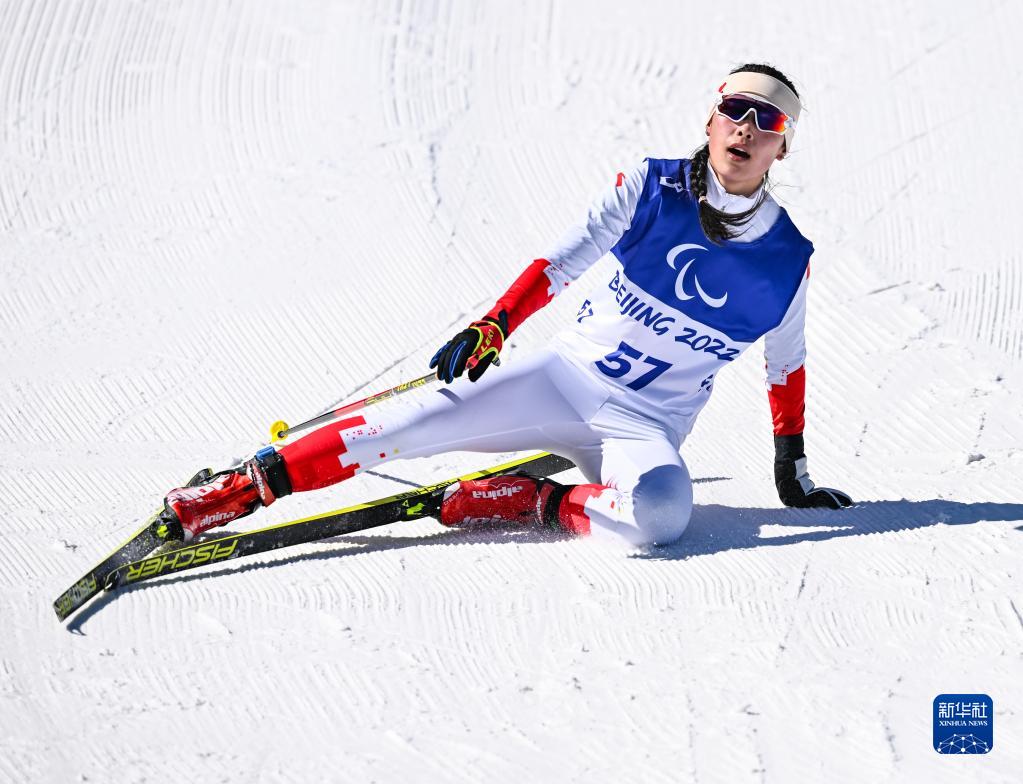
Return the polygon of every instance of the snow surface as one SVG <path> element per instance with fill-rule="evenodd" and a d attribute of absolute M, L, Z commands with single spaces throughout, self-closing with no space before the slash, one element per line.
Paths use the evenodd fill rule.
<path fill-rule="evenodd" d="M 1013 782 L 1023 772 L 1023 497 L 1023 274 L 1015 241 L 1022 109 L 1014 98 L 1021 5 L 1010 2 L 684 3 L 256 0 L 6 0 L 0 7 L 0 270 L 0 416 L 8 441 L 0 459 L 0 781 L 390 781 Z M 795 77 L 808 107 L 790 159 L 775 167 L 776 194 L 816 246 L 809 318 L 808 451 L 812 476 L 862 501 L 846 513 L 783 510 L 771 484 L 771 438 L 759 350 L 727 372 L 683 452 L 697 482 L 694 521 L 680 545 L 640 552 L 525 536 L 447 532 L 430 519 L 155 582 L 96 602 L 66 627 L 54 620 L 52 598 L 129 533 L 165 492 L 203 465 L 221 467 L 256 450 L 274 419 L 298 420 L 422 373 L 433 349 L 471 316 L 477 316 L 618 171 L 644 156 L 684 156 L 700 143 L 708 99 L 727 69 L 749 59 L 771 60 Z M 259 517 L 262 524 L 337 507 L 500 461 L 492 456 L 459 455 L 396 463 L 339 487 L 282 501 Z M 941 692 L 987 692 L 995 704 L 994 751 L 963 760 L 931 750 L 932 699 Z M 586 279 L 516 333 L 507 362 L 544 343 L 586 293 Z"/>

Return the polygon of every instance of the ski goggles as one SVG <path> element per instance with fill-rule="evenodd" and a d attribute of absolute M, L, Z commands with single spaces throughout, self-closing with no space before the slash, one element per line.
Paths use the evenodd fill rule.
<path fill-rule="evenodd" d="M 761 131 L 781 135 L 795 125 L 795 120 L 773 104 L 738 94 L 721 95 L 715 108 L 716 113 L 725 117 L 736 123 L 741 123 L 752 111 L 756 127 Z"/>
<path fill-rule="evenodd" d="M 718 89 L 716 99 L 708 115 L 708 123 L 717 112 L 736 122 L 740 122 L 752 109 L 758 129 L 784 135 L 786 149 L 791 151 L 796 124 L 802 109 L 798 96 L 782 82 L 768 75 L 755 72 L 738 72 L 727 76 Z M 749 102 L 744 106 L 736 102 L 741 100 Z"/>

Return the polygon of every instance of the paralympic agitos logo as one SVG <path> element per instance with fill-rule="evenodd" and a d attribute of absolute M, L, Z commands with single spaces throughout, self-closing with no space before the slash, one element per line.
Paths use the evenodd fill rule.
<path fill-rule="evenodd" d="M 692 257 L 687 260 L 680 269 L 677 268 L 678 256 L 689 251 L 705 251 L 709 249 L 697 244 L 682 244 L 674 247 L 667 254 L 666 261 L 673 270 L 678 270 L 678 274 L 675 285 L 675 295 L 682 301 L 692 300 L 696 295 L 708 306 L 714 308 L 721 308 L 726 304 L 728 297 L 727 292 L 718 297 L 713 297 L 704 290 L 694 270 L 692 277 L 696 294 L 691 294 L 686 290 L 685 283 L 686 276 L 696 259 Z"/>

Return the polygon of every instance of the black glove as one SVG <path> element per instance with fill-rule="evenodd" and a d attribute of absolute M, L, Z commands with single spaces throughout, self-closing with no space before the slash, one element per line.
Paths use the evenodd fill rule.
<path fill-rule="evenodd" d="M 846 493 L 829 488 L 815 487 L 807 472 L 807 461 L 804 450 L 803 435 L 775 436 L 775 451 L 774 474 L 780 500 L 787 506 L 802 508 L 825 508 L 838 509 L 851 506 L 853 501 Z"/>
<path fill-rule="evenodd" d="M 429 368 L 436 368 L 438 379 L 449 383 L 466 371 L 470 381 L 475 383 L 492 363 L 499 364 L 498 355 L 508 334 L 508 322 L 506 313 L 502 309 L 496 319 L 490 317 L 474 322 L 456 335 L 439 349 L 430 361 Z"/>

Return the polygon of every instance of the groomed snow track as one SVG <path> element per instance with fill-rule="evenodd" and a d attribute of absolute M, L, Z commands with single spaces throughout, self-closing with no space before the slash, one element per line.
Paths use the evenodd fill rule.
<path fill-rule="evenodd" d="M 1012 98 L 1022 9 L 1012 2 L 792 2 L 780 5 L 576 2 L 513 3 L 290 0 L 8 0 L 0 6 L 0 357 L 0 510 L 0 782 L 285 781 L 1012 782 L 1023 769 L 1023 424 L 1023 272 L 1015 235 L 1020 109 Z M 685 156 L 701 141 L 708 100 L 726 70 L 746 60 L 770 60 L 794 77 L 808 107 L 791 158 L 775 168 L 776 195 L 816 246 L 810 294 L 807 443 L 812 475 L 862 501 L 847 513 L 782 510 L 771 483 L 771 433 L 759 350 L 725 373 L 683 453 L 697 482 L 694 522 L 678 546 L 634 552 L 526 536 L 449 532 L 428 520 L 155 582 L 95 603 L 64 628 L 53 617 L 50 601 L 149 512 L 164 492 L 204 465 L 220 467 L 255 450 L 276 418 L 294 421 L 421 374 L 436 345 L 485 308 L 621 168 L 644 156 Z M 503 459 L 457 453 L 438 460 L 398 462 L 340 487 L 280 502 L 261 517 L 265 523 L 338 507 Z M 967 759 L 939 756 L 931 747 L 931 702 L 941 692 L 987 692 L 995 701 L 994 751 Z M 540 345 L 575 311 L 592 275 L 516 333 L 507 362 Z"/>

